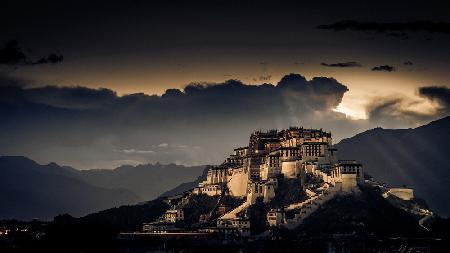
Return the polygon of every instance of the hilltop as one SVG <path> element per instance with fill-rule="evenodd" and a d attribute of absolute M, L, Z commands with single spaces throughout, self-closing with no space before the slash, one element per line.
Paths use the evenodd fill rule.
<path fill-rule="evenodd" d="M 392 186 L 401 186 L 405 185 L 414 188 L 417 196 L 425 199 L 431 208 L 442 215 L 450 216 L 450 203 L 447 194 L 450 190 L 450 164 L 447 160 L 450 140 L 450 118 L 449 116 L 420 127 L 412 129 L 386 129 L 378 128 L 366 131 L 355 136 L 341 141 L 335 146 L 338 150 L 338 156 L 341 160 L 350 158 L 359 160 L 364 166 L 365 172 L 369 174 L 378 180 Z"/>

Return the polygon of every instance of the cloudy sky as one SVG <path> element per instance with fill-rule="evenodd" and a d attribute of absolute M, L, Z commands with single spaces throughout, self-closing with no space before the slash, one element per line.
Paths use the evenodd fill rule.
<path fill-rule="evenodd" d="M 450 95 L 450 5 L 445 1 L 315 1 L 311 4 L 288 1 L 129 1 L 7 1 L 2 5 L 0 19 L 0 155 L 25 155 L 42 162 L 52 161 L 80 168 L 111 168 L 118 165 L 160 161 L 187 164 L 219 163 L 233 146 L 246 145 L 249 132 L 259 129 L 284 128 L 293 125 L 323 128 L 333 132 L 336 141 L 373 127 L 397 128 L 414 127 L 449 114 Z"/>

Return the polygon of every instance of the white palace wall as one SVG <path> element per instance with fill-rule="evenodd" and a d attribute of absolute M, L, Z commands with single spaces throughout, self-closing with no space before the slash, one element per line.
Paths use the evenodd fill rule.
<path fill-rule="evenodd" d="M 281 172 L 283 175 L 284 173 L 284 177 L 289 178 L 296 178 L 300 173 L 300 169 L 301 169 L 299 164 L 298 161 L 282 161 Z"/>
<path fill-rule="evenodd" d="M 231 195 L 233 196 L 240 197 L 245 196 L 247 193 L 247 187 L 249 175 L 248 174 L 243 168 L 239 168 L 241 169 L 234 169 L 231 176 L 228 177 L 228 181 L 227 185 Z"/>
<path fill-rule="evenodd" d="M 389 188 L 388 194 L 393 195 L 403 200 L 408 200 L 406 201 L 413 199 L 414 197 L 413 189 L 411 188 L 391 188 L 390 190 Z"/>

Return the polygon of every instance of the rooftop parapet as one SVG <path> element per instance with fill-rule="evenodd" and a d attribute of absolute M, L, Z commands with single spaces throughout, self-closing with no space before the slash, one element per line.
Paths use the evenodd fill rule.
<path fill-rule="evenodd" d="M 346 165 L 361 166 L 362 166 L 362 164 L 355 160 L 338 160 L 338 161 L 337 165 L 339 166 Z"/>

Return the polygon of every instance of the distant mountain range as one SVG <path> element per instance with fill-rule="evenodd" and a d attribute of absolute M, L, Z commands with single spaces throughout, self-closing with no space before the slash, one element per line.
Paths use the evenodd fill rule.
<path fill-rule="evenodd" d="M 413 129 L 387 129 L 377 128 L 363 132 L 351 138 L 345 139 L 336 145 L 339 159 L 357 159 L 364 165 L 365 171 L 379 181 L 384 182 L 392 186 L 400 186 L 405 185 L 414 188 L 416 196 L 424 198 L 431 208 L 441 215 L 450 216 L 450 159 L 450 116 Z"/>
<path fill-rule="evenodd" d="M 8 218 L 27 219 L 37 218 L 44 219 L 50 219 L 61 213 L 68 213 L 74 216 L 81 216 L 101 210 L 117 206 L 137 203 L 141 201 L 153 199 L 183 182 L 194 180 L 202 171 L 204 166 L 185 167 L 173 164 L 166 165 L 156 164 L 151 164 L 135 166 L 122 166 L 113 170 L 86 170 L 82 171 L 67 167 L 63 167 L 53 163 L 46 165 L 41 165 L 25 157 L 13 156 L 2 156 L 0 160 L 0 219 Z"/>
<path fill-rule="evenodd" d="M 118 205 L 136 203 L 139 199 L 135 194 L 128 190 L 122 189 L 111 189 L 101 188 L 87 183 L 77 178 L 76 173 L 55 164 L 40 165 L 29 159 L 22 157 L 0 157 L 0 200 L 1 204 L 0 209 L 0 218 L 7 218 L 29 219 L 34 218 L 49 219 L 60 213 L 70 213 L 77 216 L 82 215 L 102 209 Z"/>
<path fill-rule="evenodd" d="M 136 203 L 153 199 L 157 197 L 174 195 L 193 188 L 206 177 L 205 166 L 188 167 L 172 164 L 167 165 L 155 164 L 132 166 L 122 166 L 113 170 L 78 170 L 53 163 L 42 165 L 24 157 L 2 156 L 0 160 L 0 218 L 10 218 L 29 219 L 34 218 L 49 219 L 60 213 L 68 213 L 74 216 L 81 216 L 108 208 Z M 450 138 L 450 116 L 414 129 L 372 129 L 343 140 L 336 145 L 339 159 L 356 159 L 362 162 L 366 172 L 379 181 L 385 182 L 391 186 L 400 186 L 405 185 L 413 187 L 417 196 L 425 199 L 432 209 L 443 215 L 450 216 L 450 203 L 448 195 L 450 191 L 450 164 L 448 159 Z"/>
<path fill-rule="evenodd" d="M 165 197 L 177 195 L 185 192 L 194 188 L 198 186 L 198 184 L 206 180 L 207 179 L 208 167 L 205 167 L 202 173 L 196 180 L 188 182 L 183 183 L 172 189 L 167 191 L 162 194 L 161 193 L 161 197 Z"/>
<path fill-rule="evenodd" d="M 165 165 L 156 163 L 157 164 L 148 164 L 133 166 L 128 165 L 119 167 L 113 170 L 109 170 L 105 169 L 101 170 L 88 170 L 76 171 L 79 178 L 88 183 L 97 186 L 107 188 L 122 188 L 130 190 L 138 196 L 140 200 L 145 201 L 151 200 L 172 189 L 182 183 L 192 181 L 201 175 L 205 167 L 206 166 L 191 166 L 191 167 L 173 164 L 169 164 Z"/>

